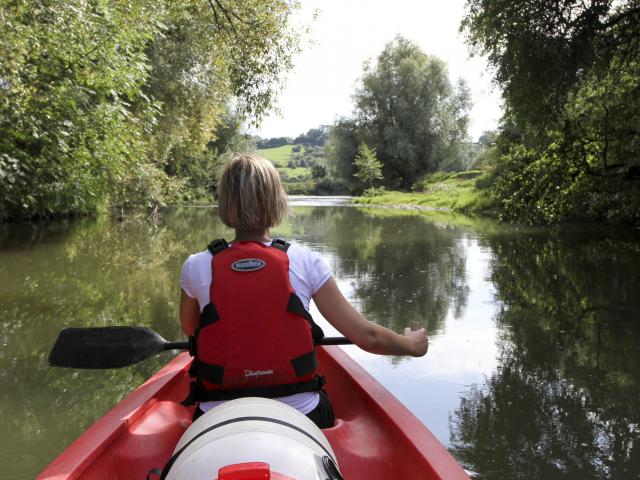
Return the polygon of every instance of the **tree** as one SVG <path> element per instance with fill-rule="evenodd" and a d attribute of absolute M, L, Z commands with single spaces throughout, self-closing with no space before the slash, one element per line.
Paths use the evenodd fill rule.
<path fill-rule="evenodd" d="M 39 2 L 0 0 L 0 218 L 89 213 L 109 204 L 129 202 L 132 197 L 147 198 L 149 192 L 173 191 L 186 183 L 167 176 L 167 172 L 178 172 L 187 160 L 201 155 L 233 103 L 237 115 L 249 121 L 258 121 L 271 106 L 283 73 L 291 67 L 291 56 L 297 49 L 297 34 L 289 25 L 289 12 L 295 6 L 286 0 L 203 1 L 199 0 L 169 1 L 88 2 L 77 0 Z"/>
<path fill-rule="evenodd" d="M 324 148 L 325 154 L 333 175 L 338 178 L 343 179 L 349 188 L 356 188 L 354 178 L 355 168 L 353 160 L 357 154 L 361 135 L 359 127 L 354 120 L 346 119 L 342 119 L 337 121 L 330 131 L 327 142 Z"/>
<path fill-rule="evenodd" d="M 359 179 L 362 187 L 369 190 L 373 188 L 374 182 L 383 178 L 382 171 L 382 166 L 375 154 L 366 144 L 362 143 L 359 147 L 358 152 L 354 160 L 354 164 L 356 169 L 354 176 Z"/>
<path fill-rule="evenodd" d="M 616 2 L 612 0 L 559 0 L 551 2 L 542 2 L 535 0 L 467 0 L 467 12 L 460 26 L 473 52 L 485 55 L 493 68 L 496 82 L 500 85 L 509 110 L 521 127 L 543 128 L 560 117 L 575 85 L 592 69 L 608 69 L 612 58 L 617 56 L 628 59 L 637 58 L 639 45 L 637 35 L 640 18 L 640 7 L 635 0 Z"/>
<path fill-rule="evenodd" d="M 258 137 L 256 141 L 256 148 L 262 149 L 273 148 L 293 143 L 293 139 L 290 137 L 277 137 L 266 139 L 262 139 Z"/>
<path fill-rule="evenodd" d="M 178 178 L 185 182 L 185 186 L 182 190 L 181 199 L 189 201 L 210 201 L 217 191 L 217 184 L 223 168 L 235 152 L 251 151 L 255 148 L 252 139 L 248 136 L 241 133 L 241 122 L 237 114 L 229 113 L 220 116 L 212 137 L 203 150 L 187 156 L 184 149 L 175 149 L 172 155 L 171 161 L 165 164 L 165 171 L 171 178 Z"/>
<path fill-rule="evenodd" d="M 291 66 L 291 55 L 298 50 L 297 36 L 288 25 L 290 6 L 286 0 L 245 0 L 237 2 L 189 0 L 181 3 L 167 2 L 169 13 L 163 34 L 154 39 L 147 50 L 152 73 L 144 93 L 162 103 L 161 115 L 157 117 L 155 128 L 151 131 L 152 159 L 162 164 L 170 162 L 175 150 L 184 150 L 184 156 L 198 154 L 212 137 L 221 118 L 228 112 L 230 104 L 234 101 L 236 116 L 255 124 L 271 106 L 282 76 Z"/>
<path fill-rule="evenodd" d="M 618 2 L 609 0 L 539 2 L 532 0 L 468 0 L 466 15 L 461 26 L 473 51 L 486 55 L 493 68 L 496 82 L 501 86 L 506 109 L 500 138 L 496 141 L 501 159 L 496 163 L 497 185 L 495 194 L 506 215 L 532 222 L 555 222 L 571 219 L 591 219 L 624 222 L 640 222 L 640 131 L 637 127 L 640 115 L 640 4 L 635 0 Z"/>
<path fill-rule="evenodd" d="M 140 90 L 150 74 L 144 53 L 146 45 L 160 30 L 157 24 L 163 9 L 157 9 L 144 0 L 90 5 L 86 2 L 30 2 L 21 0 L 0 2 L 0 76 L 3 84 L 0 93 L 0 218 L 8 217 L 91 212 L 104 203 L 111 191 L 111 185 L 127 175 L 144 152 L 143 132 L 150 127 L 156 105 L 148 98 L 140 98 Z M 135 101 L 136 111 L 131 108 Z"/>
<path fill-rule="evenodd" d="M 327 168 L 323 165 L 316 164 L 311 167 L 311 175 L 313 179 L 321 179 L 325 177 L 327 173 L 326 169 Z"/>
<path fill-rule="evenodd" d="M 387 44 L 375 63 L 365 65 L 361 85 L 355 94 L 356 122 L 362 131 L 360 140 L 372 146 L 381 162 L 386 185 L 408 190 L 415 180 L 423 174 L 435 171 L 458 155 L 462 143 L 467 141 L 468 110 L 470 102 L 469 90 L 461 80 L 454 88 L 449 80 L 446 64 L 438 58 L 424 54 L 418 46 L 398 35 L 395 40 Z"/>
<path fill-rule="evenodd" d="M 498 133 L 493 130 L 484 130 L 478 139 L 478 142 L 481 146 L 486 147 L 493 145 L 496 141 L 497 134 Z"/>
<path fill-rule="evenodd" d="M 306 134 L 302 134 L 294 139 L 294 143 L 301 144 L 307 146 L 311 145 L 320 147 L 324 146 L 325 142 L 326 142 L 329 130 L 329 127 L 325 126 L 322 126 L 318 128 L 313 128 L 309 130 Z"/>

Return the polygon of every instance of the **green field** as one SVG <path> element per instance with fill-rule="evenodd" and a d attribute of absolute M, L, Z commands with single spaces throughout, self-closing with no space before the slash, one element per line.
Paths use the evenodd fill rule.
<path fill-rule="evenodd" d="M 293 154 L 292 149 L 295 145 L 288 144 L 278 147 L 263 149 L 258 149 L 256 153 L 260 156 L 272 161 L 276 167 L 286 167 L 288 162 L 293 159 Z M 298 153 L 303 153 L 305 148 L 301 146 L 301 151 Z"/>
<path fill-rule="evenodd" d="M 288 144 L 283 146 L 265 149 L 259 149 L 256 151 L 257 155 L 261 156 L 271 161 L 275 165 L 277 170 L 286 178 L 303 177 L 310 177 L 311 173 L 311 169 L 306 167 L 288 168 L 288 162 L 294 159 L 294 153 L 292 150 L 295 145 Z M 300 154 L 304 153 L 304 148 L 302 145 L 300 152 L 295 152 Z"/>

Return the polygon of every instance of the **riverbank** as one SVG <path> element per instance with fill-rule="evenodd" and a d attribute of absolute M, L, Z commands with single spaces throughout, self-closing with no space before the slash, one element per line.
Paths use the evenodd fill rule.
<path fill-rule="evenodd" d="M 494 201 L 489 194 L 488 188 L 484 187 L 482 182 L 484 171 L 469 171 L 454 173 L 437 173 L 422 180 L 417 186 L 420 191 L 410 192 L 387 191 L 378 195 L 370 196 L 355 197 L 351 200 L 352 204 L 367 206 L 374 206 L 415 210 L 438 210 L 468 213 L 483 213 L 494 212 L 496 208 Z"/>

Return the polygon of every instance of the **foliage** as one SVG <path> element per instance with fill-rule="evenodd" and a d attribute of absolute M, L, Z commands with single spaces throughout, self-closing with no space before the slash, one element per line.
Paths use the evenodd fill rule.
<path fill-rule="evenodd" d="M 291 179 L 287 178 L 283 179 L 283 186 L 288 195 L 308 195 L 312 193 L 315 187 L 315 182 L 311 179 L 306 177 L 302 177 L 298 176 Z"/>
<path fill-rule="evenodd" d="M 349 190 L 346 184 L 340 179 L 333 177 L 325 176 L 320 178 L 316 178 L 315 187 L 308 193 L 315 195 L 344 195 L 348 194 Z"/>
<path fill-rule="evenodd" d="M 237 115 L 227 114 L 220 118 L 212 135 L 213 139 L 209 141 L 203 151 L 187 156 L 183 149 L 176 149 L 173 153 L 172 161 L 166 164 L 164 168 L 165 173 L 175 181 L 180 181 L 184 183 L 184 187 L 180 189 L 179 201 L 211 201 L 212 195 L 216 196 L 218 180 L 224 166 L 236 152 L 244 152 L 253 150 L 254 146 L 250 137 L 241 133 L 241 124 Z"/>
<path fill-rule="evenodd" d="M 354 163 L 356 170 L 354 176 L 359 179 L 362 188 L 370 190 L 372 189 L 376 180 L 382 180 L 382 166 L 374 151 L 369 148 L 366 144 L 361 143 L 358 149 L 358 153 L 354 159 Z"/>
<path fill-rule="evenodd" d="M 168 176 L 152 164 L 148 163 L 140 163 L 127 174 L 122 179 L 112 191 L 110 195 L 110 206 L 115 209 L 124 209 L 137 208 L 156 209 L 160 206 L 164 206 L 168 203 L 177 203 L 182 200 L 180 192 L 184 189 L 184 180 Z"/>
<path fill-rule="evenodd" d="M 315 166 L 311 167 L 311 172 L 312 178 L 316 179 L 323 178 L 327 175 L 327 171 L 325 166 L 321 165 L 313 165 Z"/>
<path fill-rule="evenodd" d="M 483 146 L 489 146 L 495 144 L 497 137 L 497 132 L 496 132 L 492 130 L 486 130 L 481 134 L 478 140 L 478 143 Z"/>
<path fill-rule="evenodd" d="M 496 81 L 502 86 L 506 109 L 499 137 L 489 159 L 496 170 L 496 194 L 506 217 L 531 222 L 558 222 L 573 219 L 625 222 L 640 222 L 640 131 L 636 128 L 640 117 L 640 5 L 634 0 L 615 2 L 611 0 L 540 2 L 529 0 L 469 0 L 462 27 L 472 48 L 478 53 L 486 55 L 494 70 Z"/>
<path fill-rule="evenodd" d="M 343 181 L 336 179 L 328 169 L 325 157 L 325 149 L 311 144 L 298 145 L 287 144 L 277 147 L 258 149 L 257 154 L 272 161 L 280 174 L 285 190 L 291 194 L 325 195 L 336 194 L 345 194 L 349 190 Z M 323 131 L 320 129 L 311 129 L 307 135 L 315 131 Z"/>
<path fill-rule="evenodd" d="M 381 162 L 385 185 L 396 188 L 409 189 L 414 180 L 423 174 L 444 168 L 455 169 L 463 168 L 465 152 L 462 146 L 467 140 L 468 111 L 470 104 L 469 90 L 461 79 L 454 87 L 449 80 L 446 64 L 442 60 L 424 53 L 413 43 L 399 36 L 395 40 L 387 44 L 375 63 L 365 65 L 361 84 L 354 96 L 356 108 L 355 119 L 340 122 L 334 127 L 330 147 L 338 174 L 344 178 L 353 173 L 349 164 L 353 162 L 358 145 L 364 142 L 375 150 Z"/>
<path fill-rule="evenodd" d="M 285 0 L 244 0 L 239 2 L 187 0 L 181 2 L 138 0 L 126 2 L 86 2 L 78 0 L 55 2 L 0 1 L 0 218 L 43 216 L 92 212 L 108 203 L 126 204 L 174 199 L 174 188 L 191 186 L 192 177 L 172 179 L 162 177 L 178 175 L 192 159 L 207 167 L 212 153 L 203 152 L 225 120 L 231 103 L 241 119 L 258 121 L 273 103 L 283 73 L 291 67 L 291 56 L 297 49 L 297 34 L 289 26 L 289 11 L 296 6 Z M 171 196 L 165 197 L 162 190 L 170 185 Z"/>
<path fill-rule="evenodd" d="M 360 135 L 360 130 L 355 121 L 347 119 L 342 119 L 337 121 L 331 129 L 327 142 L 324 149 L 331 173 L 334 177 L 339 178 L 351 189 L 355 189 L 356 185 L 355 178 L 355 166 L 353 161 L 357 153 Z"/>
<path fill-rule="evenodd" d="M 498 339 L 498 366 L 483 385 L 475 385 L 465 393 L 451 420 L 453 454 L 482 479 L 506 478 L 513 479 L 581 478 L 621 480 L 638 477 L 640 464 L 637 450 L 640 434 L 636 426 L 640 417 L 640 405 L 636 400 L 640 392 L 640 354 L 636 345 L 640 327 L 637 321 L 639 304 L 632 292 L 640 287 L 636 270 L 640 255 L 636 234 L 608 229 L 563 228 L 519 229 L 517 235 L 505 230 L 486 236 L 482 244 L 494 253 L 490 271 L 500 308 L 495 320 L 500 332 Z"/>
<path fill-rule="evenodd" d="M 481 213 L 488 213 L 494 210 L 495 206 L 487 188 L 478 188 L 478 181 L 482 178 L 483 172 L 477 171 L 450 173 L 441 172 L 426 176 L 414 185 L 414 193 L 392 191 L 382 192 L 376 192 L 377 195 L 356 198 L 352 201 L 357 204 L 387 206 L 401 208 L 424 210 L 452 210 L 470 213 L 474 212 Z"/>
<path fill-rule="evenodd" d="M 143 132 L 148 128 L 156 106 L 151 100 L 140 97 L 140 91 L 149 74 L 144 52 L 145 46 L 160 30 L 156 8 L 144 1 L 90 5 L 83 2 L 40 3 L 3 1 L 0 7 L 0 77 L 4 85 L 0 93 L 0 217 L 92 212 L 104 201 L 112 184 L 124 178 L 132 167 L 133 160 L 144 153 Z M 137 112 L 132 112 L 132 102 L 137 102 Z"/>
<path fill-rule="evenodd" d="M 270 149 L 288 145 L 289 144 L 293 143 L 293 139 L 289 137 L 273 137 L 275 138 L 263 139 L 258 138 L 256 141 L 256 147 L 259 149 Z"/>
<path fill-rule="evenodd" d="M 493 184 L 493 191 L 505 218 L 514 219 L 527 223 L 557 223 L 561 221 L 583 221 L 596 219 L 617 223 L 623 223 L 640 219 L 640 190 L 638 182 L 614 176 L 605 177 L 591 176 L 578 165 L 569 164 L 562 144 L 553 144 L 541 154 L 523 146 L 517 146 L 501 158 L 498 172 Z M 629 183 L 637 185 L 631 188 Z"/>
<path fill-rule="evenodd" d="M 293 140 L 293 143 L 300 144 L 307 146 L 312 146 L 323 147 L 328 137 L 329 132 L 330 128 L 327 126 L 322 126 L 318 128 L 312 128 L 306 133 L 300 135 Z"/>

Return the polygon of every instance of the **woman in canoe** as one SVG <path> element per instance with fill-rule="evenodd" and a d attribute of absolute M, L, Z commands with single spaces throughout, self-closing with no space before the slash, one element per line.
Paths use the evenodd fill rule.
<path fill-rule="evenodd" d="M 283 220 L 287 213 L 286 196 L 275 168 L 268 160 L 250 155 L 239 155 L 225 167 L 219 183 L 219 212 L 221 220 L 235 231 L 235 239 L 229 243 L 221 239 L 213 241 L 206 250 L 189 256 L 183 266 L 180 279 L 181 289 L 180 319 L 183 331 L 190 338 L 191 352 L 195 357 L 190 374 L 194 377 L 186 404 L 197 403 L 194 419 L 227 399 L 249 396 L 263 396 L 277 399 L 295 408 L 310 418 L 322 429 L 332 426 L 334 418 L 330 402 L 322 388 L 323 379 L 317 375 L 317 361 L 314 347 L 324 335 L 308 313 L 311 298 L 325 319 L 347 338 L 364 350 L 377 354 L 422 356 L 427 352 L 428 338 L 424 328 L 413 331 L 407 327 L 402 335 L 365 319 L 342 295 L 327 265 L 320 256 L 303 246 L 271 239 L 269 231 Z"/>

